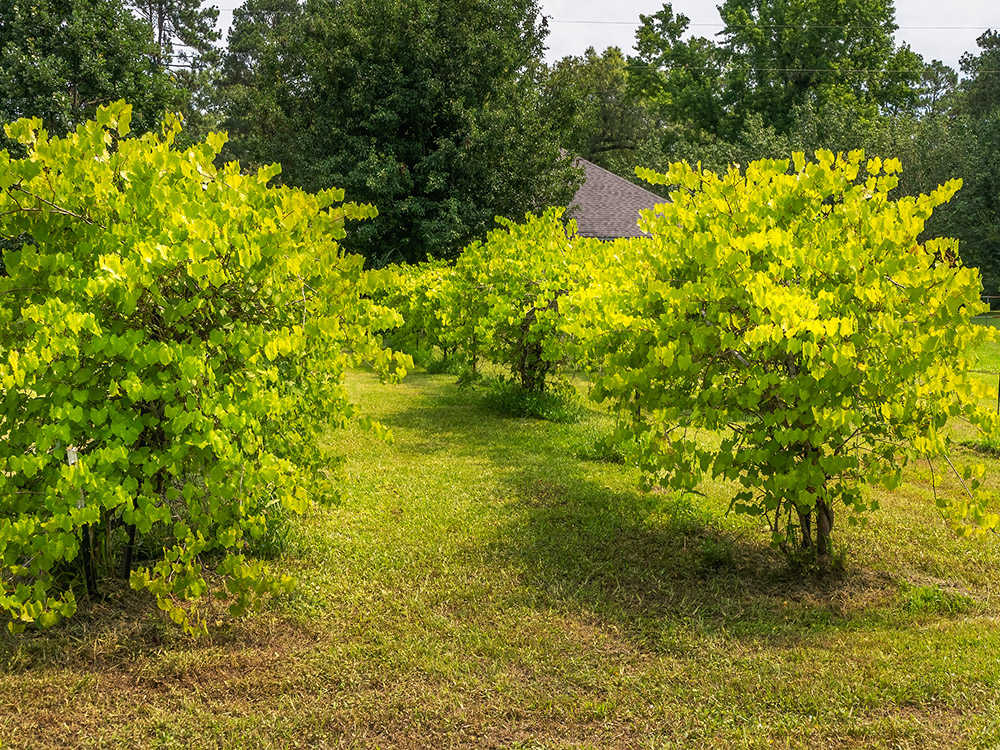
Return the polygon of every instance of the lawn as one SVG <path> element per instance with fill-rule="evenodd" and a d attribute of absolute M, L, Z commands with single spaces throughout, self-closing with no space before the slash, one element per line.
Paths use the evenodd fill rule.
<path fill-rule="evenodd" d="M 356 430 L 331 434 L 331 447 L 348 455 L 342 502 L 295 521 L 278 560 L 298 581 L 297 589 L 236 620 L 220 614 L 207 636 L 192 642 L 163 621 L 143 596 L 122 590 L 50 632 L 0 637 L 0 747 L 213 747 L 516 748 L 997 747 L 1000 743 L 1000 588 L 1000 541 L 957 539 L 934 510 L 927 465 L 910 467 L 902 489 L 884 494 L 868 528 L 838 527 L 845 570 L 824 575 L 798 573 L 770 549 L 755 522 L 724 514 L 729 487 L 705 486 L 707 498 L 638 491 L 636 472 L 622 464 L 596 460 L 595 441 L 610 428 L 608 416 L 594 409 L 577 425 L 502 418 L 485 410 L 476 394 L 456 389 L 453 376 L 414 374 L 398 386 L 383 386 L 364 373 L 352 373 L 349 386 L 361 404 L 393 430 L 392 446 Z M 1000 486 L 1000 460 L 962 454 L 990 464 L 992 486 Z"/>

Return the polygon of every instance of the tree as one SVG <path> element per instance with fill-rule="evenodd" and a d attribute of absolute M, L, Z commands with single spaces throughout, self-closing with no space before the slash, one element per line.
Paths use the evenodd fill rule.
<path fill-rule="evenodd" d="M 379 297 L 400 313 L 403 323 L 389 335 L 394 346 L 427 362 L 435 345 L 456 364 L 466 365 L 469 376 L 475 377 L 481 359 L 506 368 L 528 398 L 543 394 L 554 376 L 562 373 L 567 360 L 566 339 L 559 333 L 560 301 L 582 281 L 574 273 L 577 257 L 600 252 L 600 241 L 575 237 L 575 223 L 563 224 L 563 208 L 550 208 L 540 216 L 528 215 L 521 224 L 501 218 L 501 228 L 491 231 L 484 242 L 476 241 L 467 246 L 454 264 L 431 261 L 417 265 L 394 266 L 383 269 Z"/>
<path fill-rule="evenodd" d="M 308 33 L 309 21 L 304 6 L 296 0 L 249 0 L 234 13 L 222 70 L 225 123 L 232 137 L 227 146 L 227 153 L 248 163 L 282 163 L 285 177 L 304 174 L 314 153 L 308 126 L 313 99 L 307 87 L 311 85 L 313 52 L 309 42 L 318 35 Z"/>
<path fill-rule="evenodd" d="M 920 87 L 920 109 L 925 116 L 937 116 L 945 113 L 951 104 L 958 84 L 958 76 L 955 70 L 938 60 L 933 60 L 925 68 Z"/>
<path fill-rule="evenodd" d="M 343 388 L 344 369 L 365 359 L 384 372 L 402 361 L 383 348 L 372 330 L 391 327 L 397 318 L 363 296 L 362 259 L 338 248 L 346 220 L 373 216 L 371 208 L 342 203 L 342 190 L 310 195 L 296 189 L 267 187 L 278 166 L 243 176 L 237 165 L 213 166 L 225 139 L 217 134 L 186 150 L 174 147 L 180 123 L 169 116 L 161 133 L 128 138 L 131 109 L 119 101 L 63 139 L 47 137 L 38 119 L 18 121 L 6 131 L 28 151 L 25 158 L 12 160 L 0 150 L 0 234 L 27 235 L 25 246 L 7 257 L 9 277 L 0 278 L 0 511 L 0 610 L 9 614 L 13 630 L 33 622 L 47 625 L 76 611 L 73 583 L 82 575 L 92 596 L 100 573 L 116 566 L 135 588 L 148 590 L 175 621 L 192 630 L 200 622 L 192 601 L 209 594 L 227 599 L 234 614 L 244 610 L 253 596 L 288 583 L 250 554 L 251 545 L 273 525 L 277 509 L 300 513 L 312 500 L 335 499 L 335 460 L 319 448 L 328 426 L 346 424 L 356 413 Z M 133 549 L 146 534 L 164 554 L 133 567 Z M 223 584 L 212 592 L 207 571 L 213 568 Z"/>
<path fill-rule="evenodd" d="M 849 150 L 863 148 L 883 153 L 904 120 L 912 120 L 922 103 L 914 84 L 927 74 L 921 58 L 905 46 L 897 48 L 893 42 L 894 18 L 891 0 L 850 0 L 840 3 L 822 3 L 811 0 L 730 0 L 719 7 L 726 26 L 719 41 L 687 36 L 689 20 L 666 4 L 656 14 L 640 16 L 642 23 L 636 34 L 637 57 L 630 59 L 630 84 L 658 117 L 658 132 L 635 150 L 646 166 L 664 170 L 675 160 L 701 161 L 725 170 L 731 162 L 743 164 L 756 158 L 785 158 L 791 150 L 825 148 Z"/>
<path fill-rule="evenodd" d="M 945 134 L 950 139 L 961 139 L 962 150 L 957 153 L 962 162 L 955 167 L 967 179 L 968 187 L 948 216 L 947 228 L 961 240 L 964 255 L 970 263 L 981 269 L 987 294 L 996 295 L 1000 290 L 1000 175 L 1000 106 L 989 114 L 978 119 L 958 117 Z"/>
<path fill-rule="evenodd" d="M 940 96 L 947 79 L 947 67 L 934 60 L 938 66 L 925 64 L 922 57 L 905 44 L 894 51 L 885 63 L 886 70 L 876 75 L 872 83 L 874 98 L 878 105 L 880 114 L 892 117 L 914 117 L 920 109 L 926 107 L 927 86 L 938 86 L 943 88 L 929 90 L 931 96 Z"/>
<path fill-rule="evenodd" d="M 218 18 L 218 9 L 214 7 L 203 7 L 202 0 L 130 0 L 130 5 L 152 29 L 154 46 L 151 54 L 152 64 L 161 69 L 176 65 L 196 66 L 206 58 L 215 58 L 213 42 L 219 39 L 220 34 L 216 29 Z"/>
<path fill-rule="evenodd" d="M 30 3 L 0 0 L 0 122 L 8 122 L 23 117 L 39 117 L 45 129 L 52 134 L 64 134 L 94 114 L 99 106 L 124 98 L 132 103 L 136 129 L 152 129 L 157 125 L 165 110 L 179 104 L 180 92 L 164 71 L 150 62 L 154 51 L 147 27 L 120 3 L 113 0 L 39 0 Z M 10 142 L 0 137 L 0 146 L 17 147 Z"/>
<path fill-rule="evenodd" d="M 935 224 L 935 229 L 947 232 L 961 239 L 965 260 L 981 269 L 987 294 L 996 295 L 1000 287 L 1000 178 L 1000 82 L 1000 34 L 989 30 L 978 38 L 979 51 L 965 53 L 960 62 L 965 77 L 954 92 L 946 94 L 941 112 L 925 119 L 925 127 L 929 132 L 920 145 L 925 147 L 915 155 L 917 161 L 927 160 L 939 172 L 947 169 L 962 176 L 966 186 L 953 205 Z M 948 84 L 954 77 L 947 76 Z"/>
<path fill-rule="evenodd" d="M 255 0 L 236 13 L 225 66 L 228 109 L 227 127 L 233 135 L 232 154 L 249 164 L 276 158 L 286 165 L 285 180 L 312 190 L 334 184 L 343 186 L 352 199 L 377 204 L 379 217 L 350 234 L 345 245 L 379 264 L 390 260 L 420 260 L 427 256 L 453 257 L 464 244 L 491 229 L 495 215 L 521 215 L 527 210 L 568 202 L 574 186 L 569 160 L 560 157 L 557 133 L 542 121 L 538 85 L 544 29 L 535 0 L 361 0 L 308 4 L 298 9 L 274 0 Z M 269 30 L 267 18 L 289 8 L 288 18 Z M 288 138 L 276 141 L 263 132 L 272 129 Z"/>
<path fill-rule="evenodd" d="M 960 60 L 960 66 L 965 76 L 961 86 L 962 94 L 962 109 L 976 119 L 990 115 L 1000 104 L 1000 73 L 995 72 L 1000 70 L 1000 33 L 992 30 L 988 30 L 977 39 L 978 53 L 966 52 Z"/>
<path fill-rule="evenodd" d="M 151 29 L 154 44 L 149 57 L 153 65 L 173 77 L 184 94 L 179 108 L 185 119 L 185 128 L 181 137 L 197 141 L 219 125 L 215 93 L 220 55 L 215 43 L 221 37 L 216 28 L 219 10 L 213 6 L 203 7 L 202 0 L 130 0 L 129 4 Z"/>
<path fill-rule="evenodd" d="M 599 55 L 592 46 L 580 57 L 567 56 L 549 68 L 543 80 L 543 118 L 562 134 L 561 140 L 568 151 L 613 171 L 634 177 L 635 152 L 639 145 L 651 135 L 653 124 L 649 111 L 637 91 L 629 85 L 629 69 L 620 49 L 611 46 Z"/>
<path fill-rule="evenodd" d="M 734 482 L 733 509 L 767 518 L 775 543 L 790 551 L 795 543 L 825 558 L 831 554 L 835 513 L 845 505 L 855 522 L 879 505 L 866 485 L 898 486 L 902 469 L 912 458 L 948 458 L 950 418 L 964 417 L 995 434 L 997 417 L 977 405 L 986 388 L 970 375 L 976 345 L 990 334 L 969 321 L 981 309 L 979 273 L 960 262 L 953 239 L 917 240 L 934 208 L 951 198 L 960 185 L 955 180 L 925 196 L 890 200 L 900 163 L 820 151 L 816 162 L 760 161 L 720 175 L 676 163 L 666 174 L 642 173 L 650 181 L 675 186 L 671 200 L 643 217 L 651 238 L 631 240 L 633 251 L 617 253 L 615 266 L 595 267 L 597 293 L 583 288 L 566 305 L 581 312 L 566 332 L 580 338 L 596 360 L 595 398 L 616 405 L 621 418 L 620 441 L 638 444 L 638 461 L 652 482 L 691 492 L 706 477 Z M 980 469 L 962 473 L 969 496 L 939 503 L 956 521 L 994 529 L 1000 520 L 975 494 Z M 699 435 L 699 429 L 721 432 L 721 444 Z"/>
<path fill-rule="evenodd" d="M 683 38 L 691 22 L 687 16 L 675 13 L 667 2 L 659 12 L 649 15 L 640 15 L 641 24 L 636 33 L 637 56 L 629 59 L 630 84 L 658 115 L 661 126 L 668 130 L 682 131 L 687 140 L 696 143 L 703 143 L 720 134 L 727 116 L 723 108 L 724 69 L 722 51 L 712 41 L 702 37 Z"/>
<path fill-rule="evenodd" d="M 725 27 L 721 46 L 725 49 L 727 90 L 725 102 L 744 116 L 756 111 L 779 132 L 786 132 L 792 123 L 791 114 L 794 108 L 811 101 L 821 107 L 837 99 L 856 108 L 860 116 L 872 117 L 883 107 L 904 104 L 891 97 L 900 95 L 908 101 L 909 90 L 896 88 L 887 73 L 898 56 L 892 35 L 896 29 L 892 0 L 849 0 L 833 3 L 816 0 L 726 0 L 719 8 Z M 898 61 L 912 67 L 918 81 L 920 73 L 909 53 Z"/>

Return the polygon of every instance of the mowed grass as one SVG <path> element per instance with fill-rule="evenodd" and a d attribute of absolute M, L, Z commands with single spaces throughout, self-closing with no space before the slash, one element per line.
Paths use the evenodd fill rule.
<path fill-rule="evenodd" d="M 878 494 L 882 507 L 864 530 L 840 522 L 837 532 L 845 563 L 843 573 L 799 574 L 767 546 L 763 530 L 752 520 L 725 515 L 730 488 L 719 483 L 705 487 L 707 498 L 638 491 L 638 474 L 623 464 L 596 460 L 595 442 L 610 428 L 609 416 L 592 409 L 581 423 L 571 425 L 502 418 L 485 411 L 477 395 L 456 389 L 453 376 L 411 375 L 399 386 L 385 386 L 358 372 L 348 382 L 359 403 L 393 430 L 392 446 L 356 430 L 331 434 L 331 447 L 348 455 L 343 499 L 296 522 L 285 557 L 275 562 L 299 582 L 295 590 L 237 621 L 221 615 L 208 636 L 192 642 L 164 623 L 143 596 L 118 589 L 108 602 L 85 606 L 75 621 L 48 632 L 0 638 L 0 747 L 199 747 L 518 748 L 917 748 L 1000 747 L 1000 545 L 996 537 L 967 541 L 954 536 L 934 508 L 929 467 L 913 466 L 904 488 Z M 1000 485 L 1000 461 L 967 453 L 961 457 L 989 463 L 992 487 Z"/>

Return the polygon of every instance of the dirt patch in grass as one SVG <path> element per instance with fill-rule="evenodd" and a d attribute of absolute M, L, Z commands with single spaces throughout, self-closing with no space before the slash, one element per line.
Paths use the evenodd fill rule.
<path fill-rule="evenodd" d="M 52 642 L 43 650 L 38 647 L 49 634 L 34 637 L 35 648 L 21 643 L 18 653 L 30 656 L 16 658 L 6 677 L 0 678 L 0 716 L 16 717 L 17 735 L 4 737 L 5 722 L 0 721 L 0 745 L 22 743 L 27 747 L 81 747 L 107 735 L 110 728 L 148 723 L 155 714 L 204 711 L 226 715 L 254 715 L 273 707 L 278 696 L 307 696 L 313 660 L 308 659 L 326 640 L 316 629 L 281 617 L 261 616 L 213 627 L 209 635 L 193 641 L 179 636 L 160 621 L 142 617 L 130 623 L 119 610 L 102 621 L 92 609 L 85 619 L 86 634 L 74 633 L 55 657 Z"/>

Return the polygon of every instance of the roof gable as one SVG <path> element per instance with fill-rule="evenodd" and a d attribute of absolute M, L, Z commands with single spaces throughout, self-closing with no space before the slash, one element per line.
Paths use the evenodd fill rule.
<path fill-rule="evenodd" d="M 666 199 L 578 156 L 573 165 L 584 168 L 585 180 L 568 207 L 567 216 L 576 220 L 578 236 L 606 239 L 648 236 L 638 228 L 639 211 L 664 203 Z"/>

